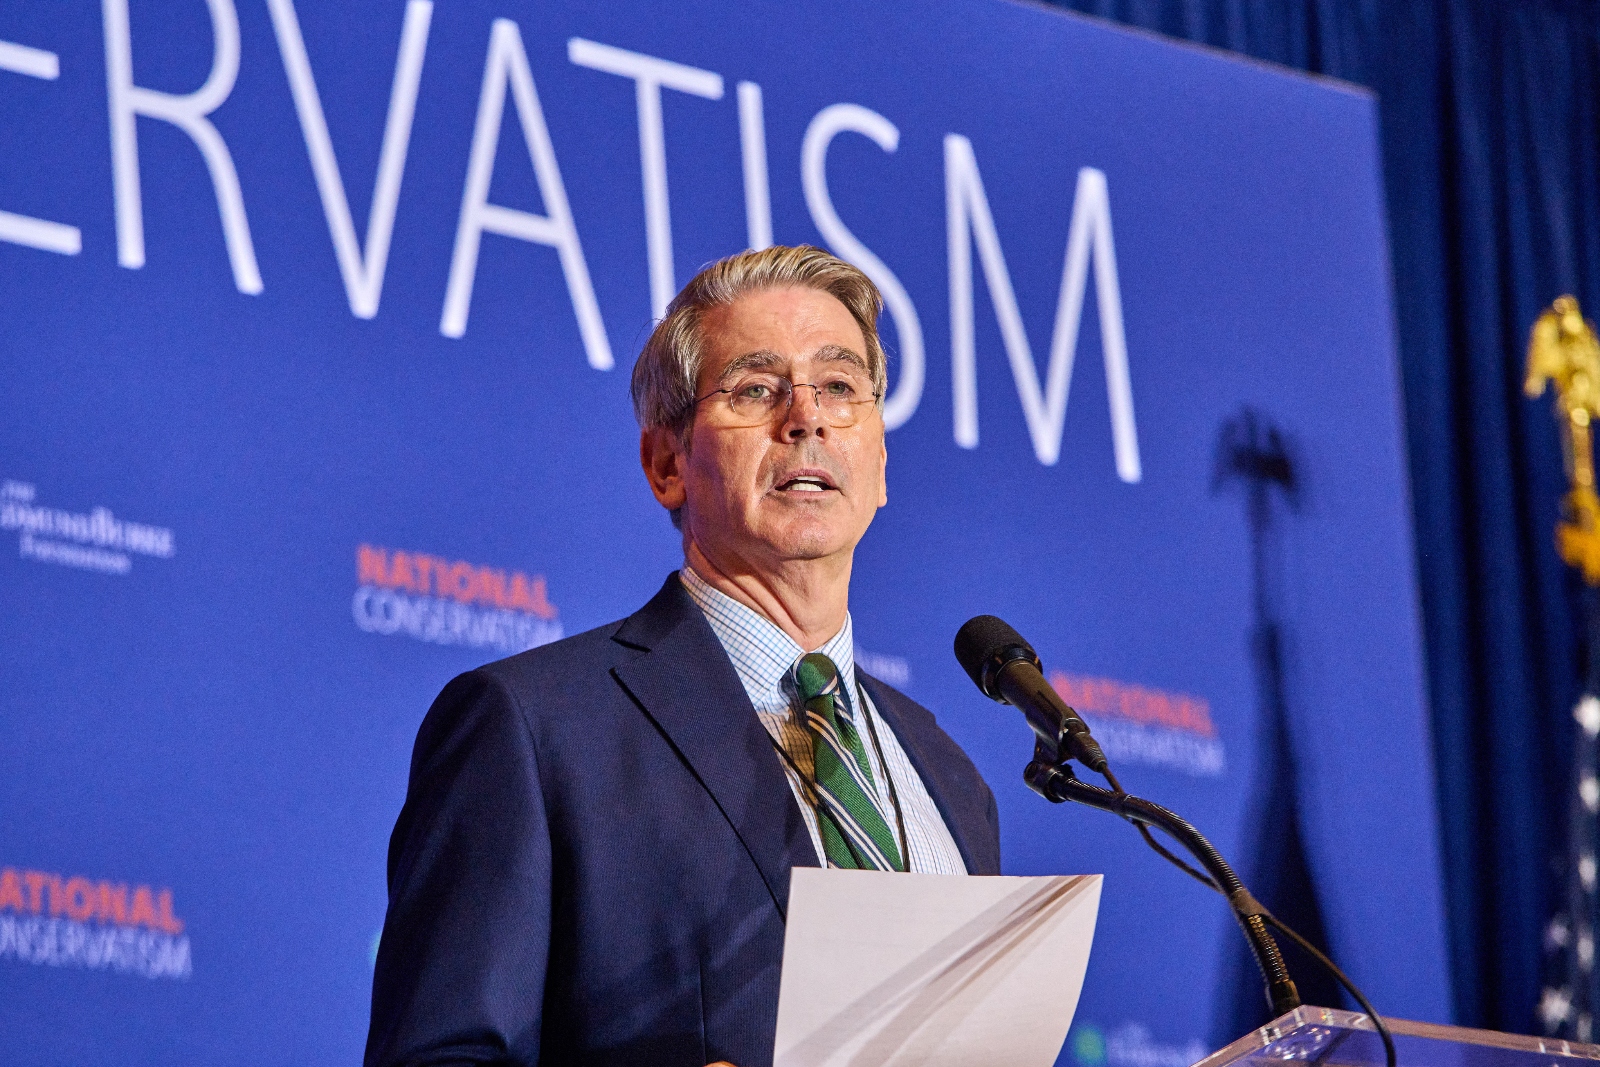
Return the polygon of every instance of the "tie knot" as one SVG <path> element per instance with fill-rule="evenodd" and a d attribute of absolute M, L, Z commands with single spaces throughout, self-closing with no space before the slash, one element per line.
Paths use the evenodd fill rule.
<path fill-rule="evenodd" d="M 808 702 L 821 696 L 835 696 L 839 690 L 840 682 L 838 668 L 829 657 L 821 653 L 810 653 L 801 658 L 795 673 L 797 685 L 803 700 Z"/>

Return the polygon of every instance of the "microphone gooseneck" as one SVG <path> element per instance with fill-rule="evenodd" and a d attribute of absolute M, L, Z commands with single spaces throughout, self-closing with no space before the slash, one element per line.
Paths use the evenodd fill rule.
<path fill-rule="evenodd" d="M 1266 913 L 1210 842 L 1186 821 L 1164 807 L 1126 793 L 1119 786 L 1110 791 L 1078 780 L 1067 763 L 1074 758 L 1114 782 L 1104 755 L 1082 718 L 1056 694 L 1043 677 L 1042 666 L 1032 646 L 1004 621 L 988 614 L 971 618 L 955 635 L 955 656 L 982 693 L 997 701 L 1012 704 L 1022 710 L 1036 736 L 1035 757 L 1026 767 L 1023 778 L 1030 788 L 1052 802 L 1073 801 L 1113 813 L 1140 826 L 1155 826 L 1174 838 L 1199 861 L 1228 902 L 1251 946 L 1266 983 L 1268 1000 L 1277 1016 L 1301 1006 L 1298 993 L 1263 917 Z"/>
<path fill-rule="evenodd" d="M 1036 760 L 1029 764 L 1023 774 L 1028 785 L 1043 797 L 1057 803 L 1069 800 L 1115 814 L 1127 820 L 1157 827 L 1172 836 L 1204 867 L 1228 902 L 1253 951 L 1266 984 L 1267 997 L 1276 1018 L 1300 1006 L 1300 998 L 1265 919 L 1271 914 L 1253 897 L 1213 845 L 1188 822 L 1162 806 L 1123 792 L 1114 792 L 1080 781 L 1067 766 Z"/>

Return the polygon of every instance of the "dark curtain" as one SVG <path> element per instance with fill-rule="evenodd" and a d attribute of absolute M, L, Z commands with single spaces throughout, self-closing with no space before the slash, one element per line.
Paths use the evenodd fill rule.
<path fill-rule="evenodd" d="M 1460 1024 L 1537 1033 L 1543 933 L 1566 875 L 1558 867 L 1574 726 L 1570 713 L 1581 681 L 1580 588 L 1555 555 L 1552 531 L 1564 485 L 1561 450 L 1548 399 L 1529 402 L 1520 391 L 1527 333 L 1538 312 L 1564 291 L 1577 296 L 1591 319 L 1600 313 L 1600 124 L 1600 3 L 1559 0 L 1066 0 L 1074 10 L 1363 85 L 1378 93 L 1437 771 L 1456 1014 Z"/>

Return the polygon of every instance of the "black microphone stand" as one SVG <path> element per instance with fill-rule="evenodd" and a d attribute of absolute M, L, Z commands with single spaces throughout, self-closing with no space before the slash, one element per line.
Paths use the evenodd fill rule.
<path fill-rule="evenodd" d="M 1024 770 L 1024 780 L 1033 791 L 1054 803 L 1071 801 L 1106 811 L 1125 819 L 1161 829 L 1182 844 L 1206 870 L 1228 901 L 1252 948 L 1267 985 L 1267 994 L 1276 1018 L 1302 1005 L 1294 983 L 1290 978 L 1277 945 L 1262 917 L 1269 912 L 1253 897 L 1213 845 L 1188 822 L 1159 804 L 1125 793 L 1108 790 L 1081 781 L 1055 750 L 1041 739 L 1036 741 L 1035 758 Z"/>

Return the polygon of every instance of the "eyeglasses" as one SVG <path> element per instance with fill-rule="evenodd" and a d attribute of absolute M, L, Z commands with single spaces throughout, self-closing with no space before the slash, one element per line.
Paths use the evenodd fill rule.
<path fill-rule="evenodd" d="M 873 391 L 865 381 L 854 376 L 837 375 L 816 383 L 796 383 L 778 375 L 759 373 L 744 376 L 730 387 L 714 390 L 694 400 L 696 405 L 719 396 L 725 398 L 713 406 L 729 425 L 748 426 L 769 424 L 777 415 L 789 413 L 797 388 L 813 389 L 815 403 L 825 423 L 836 428 L 850 427 L 861 421 L 881 397 L 881 392 Z"/>

